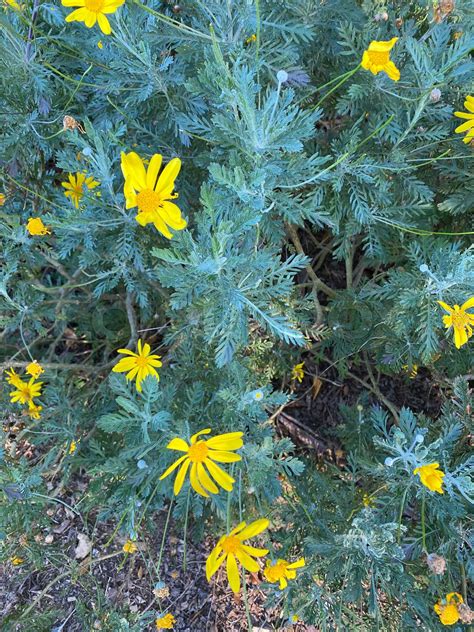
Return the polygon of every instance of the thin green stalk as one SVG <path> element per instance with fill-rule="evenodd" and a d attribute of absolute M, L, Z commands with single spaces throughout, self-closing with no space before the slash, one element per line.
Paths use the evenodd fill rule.
<path fill-rule="evenodd" d="M 423 492 L 421 507 L 421 515 L 422 537 L 422 543 L 423 551 L 427 553 L 426 542 L 426 536 L 425 515 L 425 495 Z"/>
<path fill-rule="evenodd" d="M 133 0 L 134 3 L 139 7 L 155 17 L 160 21 L 172 26 L 177 29 L 189 34 L 192 34 L 203 39 L 209 40 L 213 39 L 208 35 L 203 33 L 189 26 L 163 14 L 152 9 L 144 4 L 138 0 Z"/>
<path fill-rule="evenodd" d="M 328 97 L 342 85 L 353 75 L 359 70 L 361 64 L 350 71 L 332 88 L 310 109 L 313 110 L 317 109 L 324 101 Z"/>
<path fill-rule="evenodd" d="M 172 498 L 170 502 L 169 508 L 163 532 L 158 558 L 157 566 L 156 571 L 159 578 L 159 573 L 161 565 L 162 558 L 164 547 L 167 531 L 171 514 L 174 499 Z"/>
<path fill-rule="evenodd" d="M 250 616 L 250 613 L 248 601 L 247 589 L 245 573 L 245 569 L 242 568 L 242 577 L 243 597 L 247 621 L 247 624 L 249 632 L 252 632 L 253 628 Z"/>
<path fill-rule="evenodd" d="M 187 528 L 188 524 L 189 506 L 190 501 L 191 487 L 189 487 L 188 490 L 187 500 L 186 505 L 186 509 L 184 529 L 184 533 L 183 556 L 183 571 L 186 571 L 186 564 L 187 542 Z"/>
<path fill-rule="evenodd" d="M 399 515 L 398 519 L 397 538 L 397 542 L 399 545 L 401 538 L 401 526 L 403 514 L 408 488 L 406 488 L 403 495 L 400 507 Z"/>

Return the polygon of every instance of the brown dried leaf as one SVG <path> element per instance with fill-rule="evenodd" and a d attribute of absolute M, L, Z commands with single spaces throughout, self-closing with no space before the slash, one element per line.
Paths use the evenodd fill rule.
<path fill-rule="evenodd" d="M 313 399 L 316 399 L 320 391 L 322 386 L 322 381 L 317 377 L 313 377 L 313 382 L 311 388 L 311 394 Z"/>
<path fill-rule="evenodd" d="M 75 559 L 81 560 L 85 558 L 90 552 L 92 547 L 92 543 L 88 536 L 82 533 L 77 534 L 78 543 L 75 549 L 74 548 Z"/>

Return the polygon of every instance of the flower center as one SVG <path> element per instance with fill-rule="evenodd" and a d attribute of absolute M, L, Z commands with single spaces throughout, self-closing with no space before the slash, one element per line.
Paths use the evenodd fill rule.
<path fill-rule="evenodd" d="M 136 358 L 136 363 L 138 367 L 143 368 L 147 367 L 148 365 L 148 358 L 144 356 L 139 356 L 137 357 Z"/>
<path fill-rule="evenodd" d="M 32 398 L 31 393 L 29 386 L 25 386 L 20 388 L 20 391 L 25 399 L 30 399 Z"/>
<path fill-rule="evenodd" d="M 269 577 L 271 581 L 276 581 L 280 579 L 285 576 L 285 570 L 286 572 L 285 564 L 281 562 L 277 562 L 276 564 L 267 568 L 266 571 L 267 577 Z"/>
<path fill-rule="evenodd" d="M 237 536 L 226 536 L 222 544 L 222 548 L 225 553 L 234 553 L 241 548 L 241 542 Z"/>
<path fill-rule="evenodd" d="M 190 446 L 188 452 L 188 456 L 191 462 L 196 463 L 200 463 L 204 462 L 208 455 L 209 449 L 204 441 L 200 441 L 195 444 Z"/>
<path fill-rule="evenodd" d="M 369 51 L 369 54 L 371 62 L 375 65 L 383 66 L 389 62 L 389 52 Z"/>
<path fill-rule="evenodd" d="M 137 205 L 139 210 L 146 213 L 153 212 L 159 209 L 162 204 L 162 200 L 160 195 L 154 191 L 150 189 L 145 189 L 138 193 L 137 198 Z"/>
<path fill-rule="evenodd" d="M 469 317 L 467 313 L 461 310 L 459 306 L 455 305 L 454 307 L 455 311 L 451 314 L 452 322 L 454 327 L 461 328 L 466 327 L 469 323 Z"/>
<path fill-rule="evenodd" d="M 93 12 L 100 12 L 103 8 L 104 4 L 104 0 L 85 0 L 85 7 L 89 10 Z"/>

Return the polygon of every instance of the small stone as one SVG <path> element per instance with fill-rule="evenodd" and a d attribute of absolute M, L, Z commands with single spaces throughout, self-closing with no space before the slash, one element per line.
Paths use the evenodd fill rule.
<path fill-rule="evenodd" d="M 53 543 L 54 539 L 54 536 L 52 534 L 48 534 L 44 539 L 45 544 L 49 544 Z"/>

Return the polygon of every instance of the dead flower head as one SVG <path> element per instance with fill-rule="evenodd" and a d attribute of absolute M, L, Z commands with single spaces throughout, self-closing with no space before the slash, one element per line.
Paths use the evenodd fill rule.
<path fill-rule="evenodd" d="M 73 117 L 69 115 L 65 115 L 63 119 L 63 131 L 73 130 L 77 130 L 82 134 L 86 133 L 85 132 L 85 131 L 79 122 Z"/>

